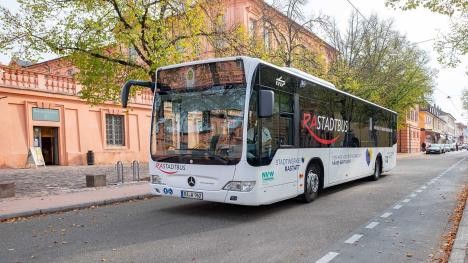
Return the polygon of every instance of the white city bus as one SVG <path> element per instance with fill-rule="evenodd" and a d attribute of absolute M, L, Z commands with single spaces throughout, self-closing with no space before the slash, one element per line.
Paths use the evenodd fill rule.
<path fill-rule="evenodd" d="M 255 58 L 245 57 L 232 57 L 191 62 L 159 68 L 156 73 L 156 82 L 128 81 L 122 89 L 122 104 L 126 108 L 130 86 L 135 85 L 149 87 L 154 91 L 149 168 L 153 194 L 160 195 L 246 205 L 263 205 L 299 196 L 306 202 L 314 200 L 323 188 L 365 177 L 377 180 L 381 174 L 396 166 L 396 113 L 387 109 L 336 89 L 332 84 L 296 69 L 279 67 Z"/>

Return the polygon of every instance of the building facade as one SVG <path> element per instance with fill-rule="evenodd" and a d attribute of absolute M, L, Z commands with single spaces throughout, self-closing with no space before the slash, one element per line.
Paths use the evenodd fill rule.
<path fill-rule="evenodd" d="M 455 126 L 455 132 L 456 142 L 458 145 L 462 145 L 463 144 L 468 143 L 468 138 L 467 140 L 468 134 L 466 134 L 466 133 L 468 126 L 462 123 L 456 123 Z"/>
<path fill-rule="evenodd" d="M 444 138 L 446 122 L 441 118 L 442 111 L 437 106 L 428 104 L 426 107 L 420 109 L 419 116 L 420 140 L 421 147 L 424 145 L 428 146 L 434 143 L 442 143 L 443 138 Z"/>
<path fill-rule="evenodd" d="M 443 143 L 455 143 L 457 139 L 456 134 L 456 126 L 455 124 L 456 120 L 451 114 L 446 112 L 442 112 L 440 116 L 445 122 L 446 123 L 442 138 L 443 139 Z"/>
<path fill-rule="evenodd" d="M 41 63 L 40 67 L 50 67 L 54 73 L 44 73 L 35 67 L 0 66 L 0 108 L 2 112 L 0 118 L 1 122 L 0 131 L 3 137 L 0 141 L 0 168 L 10 167 L 15 168 L 26 167 L 29 150 L 33 147 L 40 147 L 46 165 L 81 165 L 86 164 L 86 152 L 94 151 L 95 163 L 100 164 L 114 163 L 119 160 L 127 162 L 134 160 L 146 161 L 149 138 L 149 129 L 150 123 L 152 94 L 148 92 L 142 92 L 136 95 L 131 104 L 131 111 L 124 112 L 120 106 L 109 103 L 96 106 L 90 106 L 76 95 L 82 89 L 72 76 L 54 72 L 55 64 L 62 64 L 62 60 L 54 60 L 48 63 Z"/>
<path fill-rule="evenodd" d="M 0 141 L 0 168 L 21 168 L 27 166 L 28 153 L 33 149 L 40 148 L 46 165 L 86 165 L 88 151 L 93 151 L 96 164 L 109 164 L 118 161 L 129 162 L 133 160 L 147 161 L 149 153 L 149 135 L 151 119 L 152 100 L 153 96 L 149 90 L 138 92 L 130 102 L 128 110 L 123 110 L 121 106 L 110 102 L 95 106 L 91 106 L 77 96 L 82 88 L 73 76 L 78 70 L 65 59 L 60 58 L 36 64 L 23 64 L 14 61 L 7 66 L 0 64 L 0 108 L 2 113 L 0 131 L 3 137 Z M 225 17 L 227 24 L 239 23 L 259 34 L 264 29 L 260 28 L 260 23 L 251 27 L 252 23 L 259 20 L 261 1 L 253 0 L 237 1 L 225 0 Z M 336 54 L 336 50 L 312 33 L 304 29 L 302 39 L 309 48 L 313 48 L 324 54 L 328 63 Z M 205 52 L 199 55 L 203 58 L 212 57 L 216 55 L 209 46 L 205 46 Z M 286 18 L 277 11 L 272 10 L 278 14 L 278 23 L 284 23 Z"/>
<path fill-rule="evenodd" d="M 417 105 L 409 110 L 404 123 L 398 131 L 397 137 L 398 139 L 397 151 L 400 153 L 415 153 L 421 151 L 420 140 L 419 115 L 419 106 Z"/>

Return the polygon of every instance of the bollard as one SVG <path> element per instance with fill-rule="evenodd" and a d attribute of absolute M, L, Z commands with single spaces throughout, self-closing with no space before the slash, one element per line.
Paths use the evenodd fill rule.
<path fill-rule="evenodd" d="M 120 183 L 124 183 L 123 165 L 122 161 L 118 161 L 116 164 L 117 179 L 117 183 L 122 182 Z"/>
<path fill-rule="evenodd" d="M 89 187 L 102 187 L 107 185 L 106 175 L 104 174 L 100 174 L 96 175 L 86 175 L 86 186 Z"/>
<path fill-rule="evenodd" d="M 4 198 L 13 197 L 15 196 L 15 192 L 16 188 L 15 187 L 15 183 L 13 182 L 11 183 L 0 183 L 0 198 Z"/>
<path fill-rule="evenodd" d="M 139 162 L 136 160 L 135 159 L 132 163 L 133 180 L 134 181 L 140 181 L 140 175 L 139 166 Z"/>

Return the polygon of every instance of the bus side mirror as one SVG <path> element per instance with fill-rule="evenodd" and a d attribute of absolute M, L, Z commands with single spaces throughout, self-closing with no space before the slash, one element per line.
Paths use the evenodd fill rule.
<path fill-rule="evenodd" d="M 273 114 L 274 96 L 274 92 L 271 90 L 260 90 L 259 105 L 259 117 L 262 118 L 268 118 L 272 116 Z"/>
<path fill-rule="evenodd" d="M 150 88 L 153 93 L 155 88 L 155 84 L 154 82 L 144 81 L 130 80 L 126 82 L 122 88 L 121 93 L 121 99 L 122 107 L 125 108 L 127 107 L 129 94 L 130 93 L 130 89 L 133 85 L 145 87 Z"/>

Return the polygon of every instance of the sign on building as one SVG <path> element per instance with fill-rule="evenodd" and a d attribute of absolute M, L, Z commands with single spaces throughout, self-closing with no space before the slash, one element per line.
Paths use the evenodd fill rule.
<path fill-rule="evenodd" d="M 60 121 L 59 114 L 59 110 L 57 109 L 34 108 L 32 108 L 32 109 L 32 119 L 36 121 L 51 121 L 58 122 Z"/>

